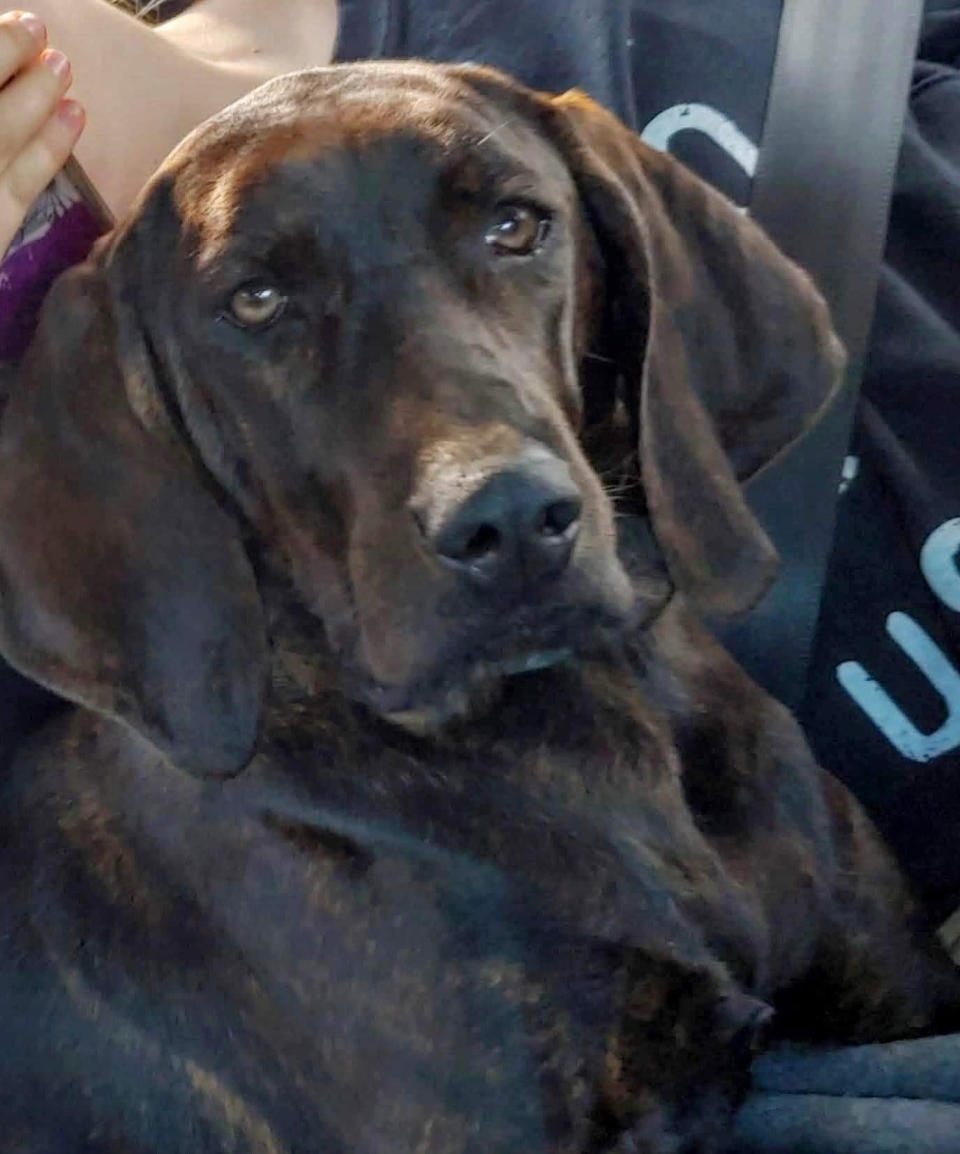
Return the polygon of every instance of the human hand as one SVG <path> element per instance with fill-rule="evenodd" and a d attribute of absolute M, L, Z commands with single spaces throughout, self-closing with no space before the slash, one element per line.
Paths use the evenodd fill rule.
<path fill-rule="evenodd" d="M 76 101 L 61 99 L 71 84 L 70 64 L 62 53 L 46 47 L 47 34 L 43 22 L 32 14 L 14 11 L 0 14 L 0 257 L 5 252 L 34 201 L 64 164 L 83 128 L 85 112 Z"/>

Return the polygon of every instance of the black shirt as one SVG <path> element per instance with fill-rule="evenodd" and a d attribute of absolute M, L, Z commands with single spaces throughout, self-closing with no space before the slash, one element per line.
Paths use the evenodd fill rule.
<path fill-rule="evenodd" d="M 627 124 L 659 145 L 670 139 L 673 151 L 740 204 L 748 203 L 751 171 L 744 170 L 760 139 L 780 19 L 781 0 L 529 0 L 342 0 L 336 60 L 395 57 L 484 64 L 502 68 L 533 88 L 559 92 L 577 86 L 618 114 Z"/>
<path fill-rule="evenodd" d="M 960 901 L 960 465 L 960 2 L 928 0 L 897 172 L 886 252 L 862 393 L 864 399 L 847 460 L 847 485 L 839 504 L 837 529 L 802 717 L 820 760 L 847 782 L 871 813 L 940 918 Z"/>

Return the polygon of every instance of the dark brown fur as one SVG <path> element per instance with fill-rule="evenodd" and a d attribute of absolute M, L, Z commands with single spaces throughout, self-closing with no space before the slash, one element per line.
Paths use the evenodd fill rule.
<path fill-rule="evenodd" d="M 54 290 L 0 428 L 0 649 L 23 671 L 79 704 L 36 737 L 3 784 L 0 841 L 0 1010 L 6 1034 L 0 1065 L 0 1148 L 20 1152 L 475 1152 L 719 1151 L 766 1035 L 849 1041 L 909 1036 L 957 1024 L 960 988 L 950 964 L 920 933 L 896 870 L 851 796 L 815 766 L 794 720 L 752 683 L 699 622 L 699 613 L 738 612 L 763 594 L 776 560 L 739 487 L 801 434 L 835 391 L 843 361 L 823 304 L 805 276 L 723 200 L 581 96 L 539 97 L 484 69 L 386 64 L 327 69 L 276 82 L 200 129 L 165 164 L 126 223 Z M 551 582 L 481 592 L 436 561 L 417 526 L 459 501 L 459 488 L 529 453 L 562 462 L 584 499 L 571 566 Z M 497 204 L 517 199 L 549 208 L 553 231 L 535 257 L 493 258 L 481 239 Z M 281 284 L 292 305 L 270 330 L 241 333 L 220 316 L 231 291 L 255 275 Z M 504 669 L 562 655 L 549 669 L 509 676 Z"/>

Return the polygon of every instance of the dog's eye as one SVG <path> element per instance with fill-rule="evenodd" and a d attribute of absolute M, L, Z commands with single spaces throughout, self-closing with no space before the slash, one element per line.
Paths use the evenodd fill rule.
<path fill-rule="evenodd" d="M 506 255 L 522 256 L 531 254 L 542 245 L 550 229 L 550 217 L 528 205 L 518 204 L 507 204 L 499 207 L 495 220 L 485 234 L 485 240 L 496 252 Z"/>
<path fill-rule="evenodd" d="M 274 286 L 263 283 L 251 283 L 235 291 L 230 299 L 228 309 L 230 317 L 235 323 L 245 328 L 263 328 L 275 321 L 283 311 L 288 299 Z"/>

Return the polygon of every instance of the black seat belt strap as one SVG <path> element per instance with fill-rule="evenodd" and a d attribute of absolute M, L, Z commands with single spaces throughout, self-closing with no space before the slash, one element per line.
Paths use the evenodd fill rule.
<path fill-rule="evenodd" d="M 781 580 L 747 621 L 725 632 L 725 639 L 759 680 L 793 708 L 802 695 L 834 526 L 838 484 L 871 324 L 900 141 L 924 0 L 785 0 L 756 174 L 749 211 L 782 249 L 812 274 L 832 309 L 835 324 L 848 349 L 849 363 L 846 388 L 826 418 L 777 468 L 760 477 L 747 493 L 751 504 L 780 550 L 784 563 Z"/>

